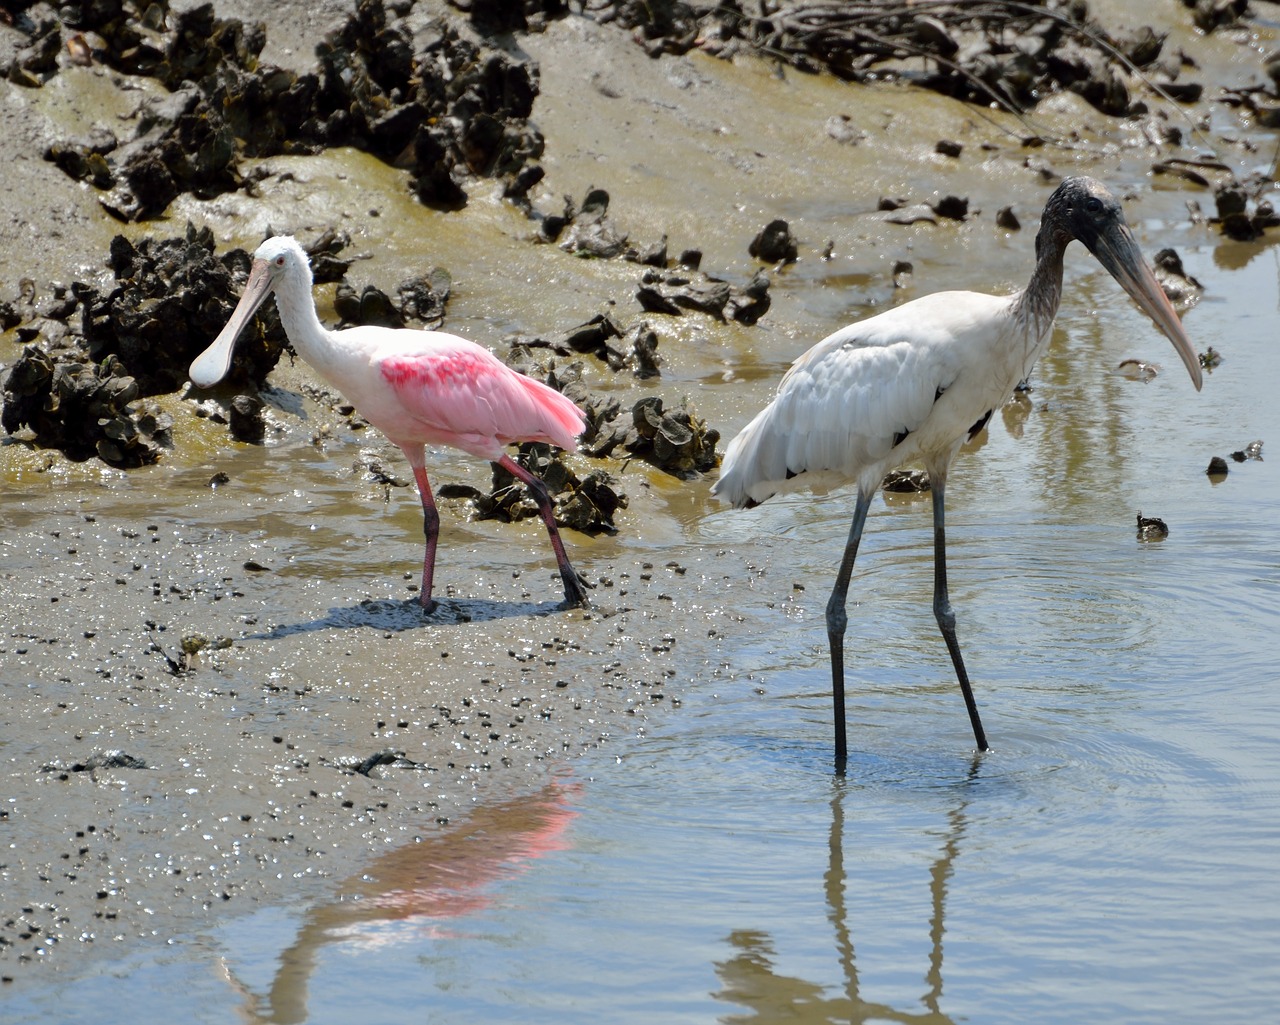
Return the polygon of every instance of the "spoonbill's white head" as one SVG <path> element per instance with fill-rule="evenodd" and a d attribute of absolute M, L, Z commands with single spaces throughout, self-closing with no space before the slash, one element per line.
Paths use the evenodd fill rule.
<path fill-rule="evenodd" d="M 261 304 L 285 281 L 292 279 L 300 280 L 309 298 L 310 264 L 306 252 L 292 236 L 276 236 L 262 243 L 255 252 L 247 284 L 240 300 L 224 328 L 210 346 L 190 365 L 189 374 L 193 384 L 201 388 L 211 387 L 219 382 L 230 369 L 235 342 Z"/>

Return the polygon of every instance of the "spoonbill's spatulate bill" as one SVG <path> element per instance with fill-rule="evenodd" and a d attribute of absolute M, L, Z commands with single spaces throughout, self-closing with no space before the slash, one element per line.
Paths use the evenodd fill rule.
<path fill-rule="evenodd" d="M 485 348 L 449 333 L 365 326 L 331 332 L 320 324 L 312 296 L 312 275 L 306 251 L 290 236 L 278 236 L 263 243 L 255 252 L 245 292 L 221 334 L 190 366 L 190 378 L 197 387 L 212 387 L 228 373 L 236 339 L 262 302 L 273 293 L 286 334 L 296 352 L 404 453 L 413 470 L 421 498 L 426 542 L 420 598 L 428 612 L 434 607 L 431 589 L 440 521 L 423 463 L 425 445 L 451 445 L 479 458 L 498 463 L 530 487 L 548 531 L 564 586 L 566 606 L 585 605 L 587 583 L 571 566 L 555 523 L 550 498 L 544 483 L 505 454 L 507 445 L 525 441 L 547 442 L 572 452 L 586 421 L 577 406 L 562 394 L 509 368 Z"/>
<path fill-rule="evenodd" d="M 1027 376 L 1047 347 L 1061 295 L 1064 251 L 1074 238 L 1086 246 L 1173 344 L 1198 391 L 1203 383 L 1198 357 L 1128 228 L 1119 202 L 1103 184 L 1085 177 L 1064 179 L 1047 201 L 1036 240 L 1036 264 L 1027 288 L 1006 298 L 959 290 L 932 294 L 834 332 L 801 356 L 783 377 L 774 398 L 728 446 L 714 492 L 738 508 L 755 505 L 778 493 L 856 484 L 856 502 L 849 535 L 826 612 L 833 684 L 836 763 L 843 769 L 847 755 L 844 697 L 844 647 L 847 589 L 871 500 L 885 473 L 907 462 L 922 461 L 931 478 L 935 556 L 933 609 L 956 671 L 979 750 L 989 747 L 958 644 L 946 579 L 944 501 L 948 469 L 964 441 L 977 434 Z"/>

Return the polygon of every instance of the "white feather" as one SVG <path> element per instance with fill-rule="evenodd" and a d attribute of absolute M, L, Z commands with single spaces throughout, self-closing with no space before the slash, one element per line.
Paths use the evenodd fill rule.
<path fill-rule="evenodd" d="M 949 455 L 976 422 L 1009 399 L 1018 382 L 1025 378 L 1048 340 L 1047 324 L 1041 333 L 1013 315 L 1017 296 L 999 297 L 970 292 L 949 291 L 932 294 L 834 332 L 798 358 L 781 381 L 773 401 L 729 444 L 714 493 L 737 506 L 761 502 L 773 495 L 802 488 L 820 491 L 850 483 L 874 487 L 886 471 L 913 459 Z"/>

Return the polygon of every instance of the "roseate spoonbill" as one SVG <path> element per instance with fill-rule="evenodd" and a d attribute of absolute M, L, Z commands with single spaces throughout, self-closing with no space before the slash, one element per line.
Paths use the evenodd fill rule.
<path fill-rule="evenodd" d="M 306 252 L 291 236 L 278 236 L 263 242 L 255 252 L 245 291 L 223 331 L 190 366 L 190 378 L 197 387 L 208 388 L 227 375 L 238 335 L 267 296 L 274 294 L 284 329 L 295 351 L 367 419 L 403 451 L 412 468 L 421 498 L 426 543 L 420 598 L 425 610 L 433 611 L 432 583 L 440 520 L 424 466 L 424 445 L 445 444 L 501 465 L 530 488 L 547 529 L 564 586 L 566 607 L 586 605 L 585 588 L 591 586 L 570 564 L 555 523 L 550 498 L 544 483 L 505 454 L 505 446 L 520 441 L 546 441 L 572 452 L 586 421 L 577 406 L 562 394 L 507 367 L 488 350 L 466 339 L 442 332 L 364 326 L 333 332 L 322 327 L 312 297 L 312 273 Z"/>
<path fill-rule="evenodd" d="M 1025 378 L 1048 345 L 1061 294 L 1064 250 L 1074 238 L 1082 242 L 1171 341 L 1199 391 L 1203 381 L 1198 358 L 1127 226 L 1120 203 L 1104 185 L 1087 177 L 1065 178 L 1047 201 L 1036 240 L 1036 265 L 1026 289 L 1004 298 L 961 290 L 935 293 L 840 329 L 799 357 L 781 380 L 774 399 L 729 443 L 714 492 L 737 507 L 750 507 L 780 493 L 856 484 L 856 501 L 848 539 L 826 610 L 833 685 L 836 763 L 841 770 L 846 760 L 843 645 L 848 585 L 871 500 L 886 471 L 913 460 L 923 461 L 931 480 L 934 540 L 934 613 L 954 665 L 979 750 L 989 748 L 957 640 L 946 577 L 944 500 L 948 470 L 963 442 L 979 432 Z"/>

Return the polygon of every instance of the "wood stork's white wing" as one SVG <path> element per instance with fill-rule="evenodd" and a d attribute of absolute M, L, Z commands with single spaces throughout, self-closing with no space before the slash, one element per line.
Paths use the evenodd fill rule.
<path fill-rule="evenodd" d="M 945 445 L 958 440 L 991 406 L 975 396 L 974 403 L 947 403 L 942 407 L 950 424 L 930 423 L 940 398 L 965 377 L 975 381 L 1006 338 L 1010 299 L 969 292 L 935 293 L 834 332 L 799 358 L 783 378 L 773 401 L 733 440 L 726 452 L 716 493 L 736 506 L 761 501 L 778 492 L 804 487 L 821 489 L 866 479 L 875 484 L 887 469 L 920 453 L 916 434 L 928 425 L 931 445 L 936 445 L 940 427 L 946 429 Z"/>

